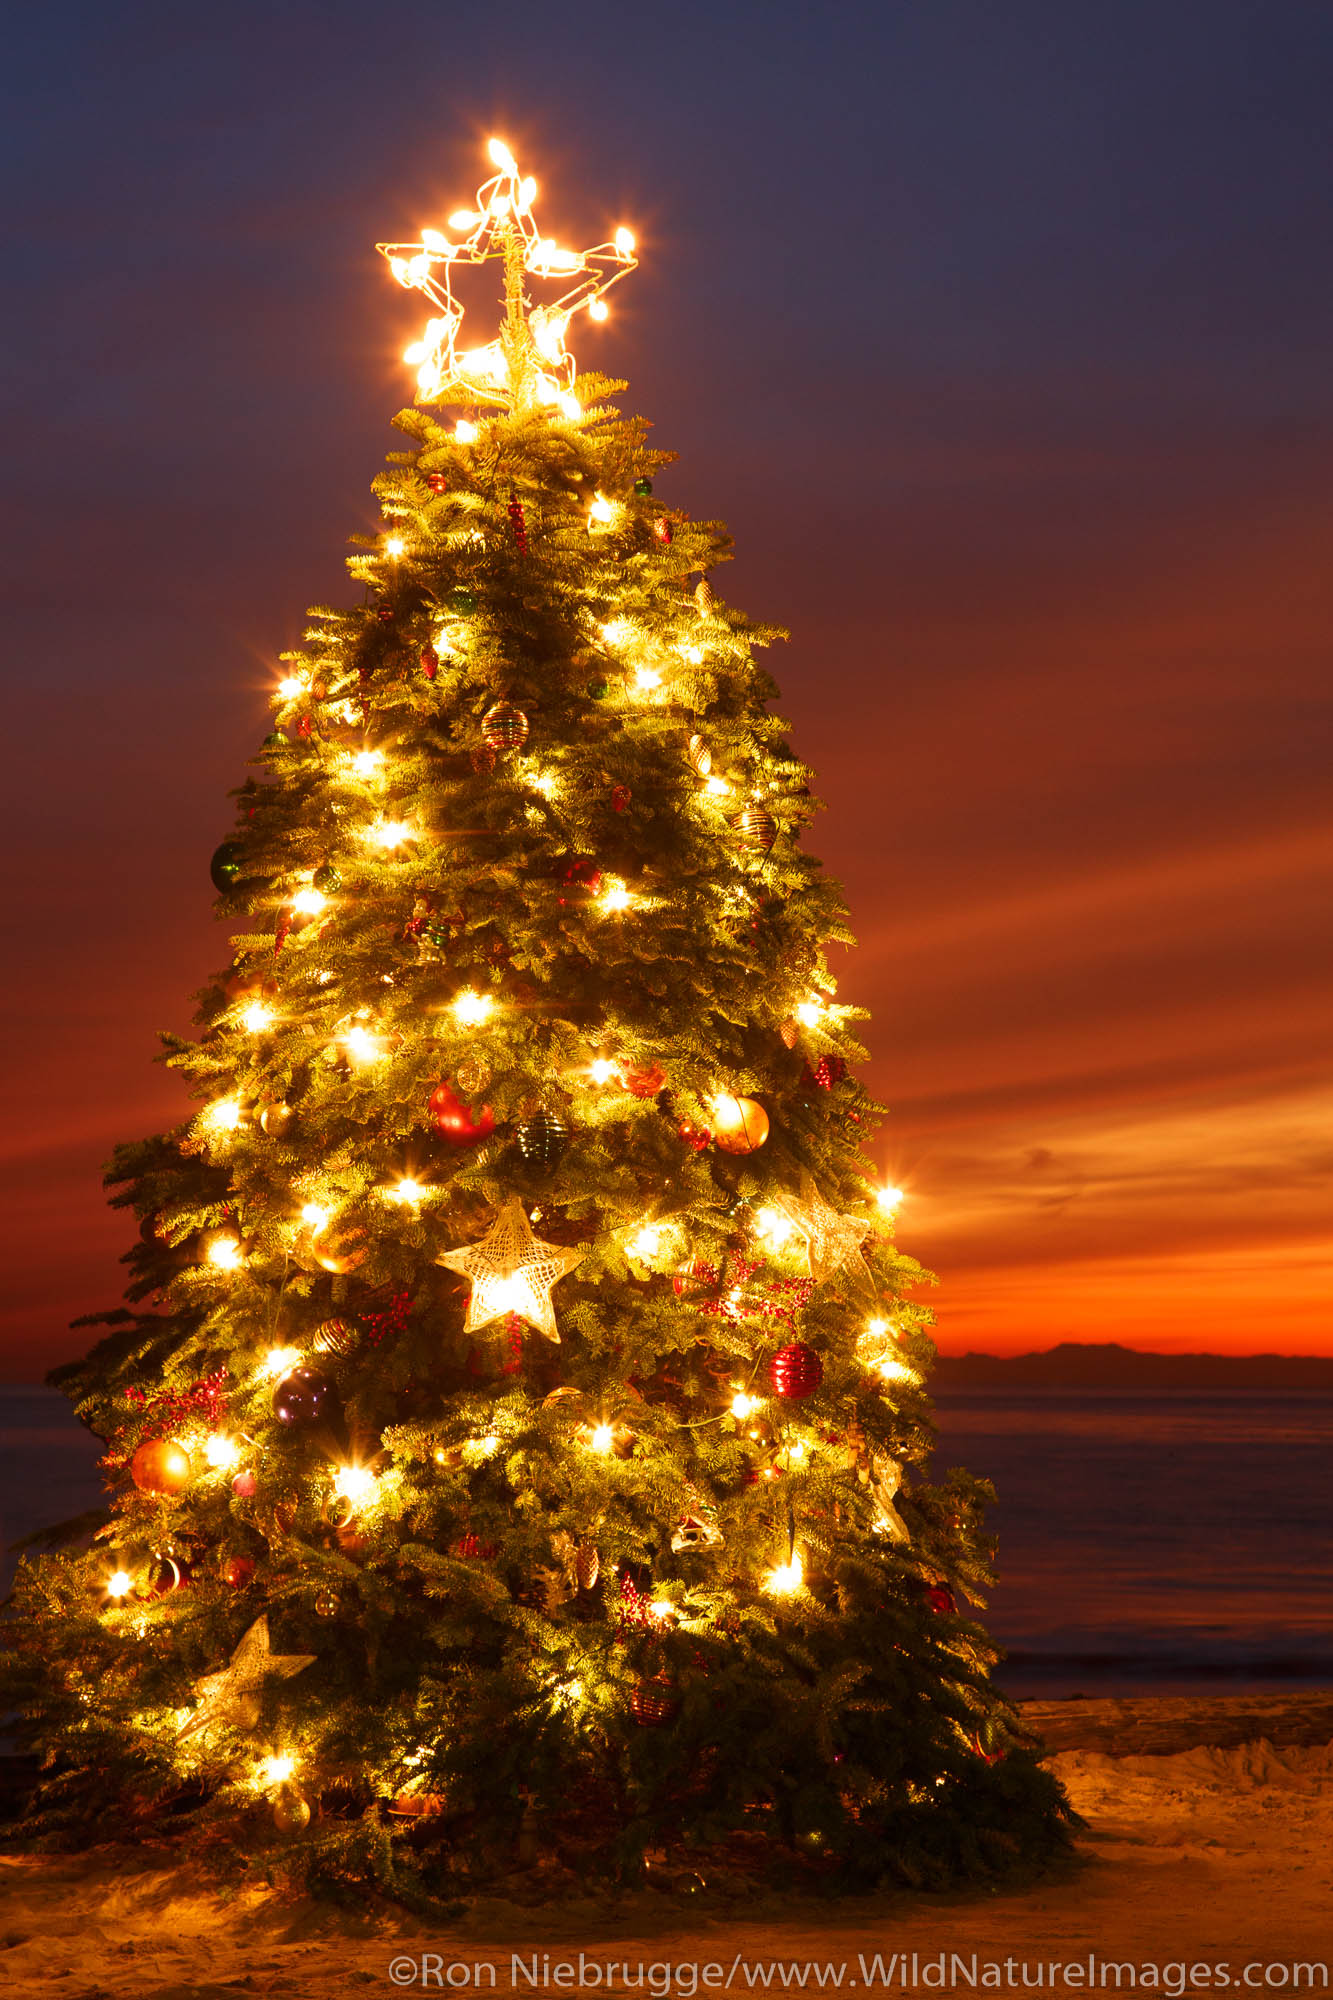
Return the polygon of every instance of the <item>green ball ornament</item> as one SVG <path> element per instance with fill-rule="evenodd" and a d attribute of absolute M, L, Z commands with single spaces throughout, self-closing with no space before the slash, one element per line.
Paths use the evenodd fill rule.
<path fill-rule="evenodd" d="M 651 496 L 653 489 L 653 483 L 650 477 L 642 476 L 635 480 L 633 490 L 638 497 L 646 497 Z"/>
<path fill-rule="evenodd" d="M 588 695 L 592 700 L 600 702 L 606 698 L 609 692 L 609 681 L 605 678 L 594 676 L 588 680 L 586 690 Z"/>
<path fill-rule="evenodd" d="M 468 615 L 475 613 L 478 607 L 478 599 L 475 592 L 464 586 L 456 586 L 448 592 L 448 602 L 451 609 L 459 614 Z"/>
<path fill-rule="evenodd" d="M 212 856 L 209 866 L 212 883 L 219 893 L 226 893 L 234 888 L 245 878 L 245 853 L 242 843 L 234 839 L 229 839 L 220 844 Z"/>
<path fill-rule="evenodd" d="M 313 889 L 325 894 L 336 893 L 342 886 L 342 878 L 337 868 L 330 863 L 325 863 L 315 871 L 312 880 Z"/>

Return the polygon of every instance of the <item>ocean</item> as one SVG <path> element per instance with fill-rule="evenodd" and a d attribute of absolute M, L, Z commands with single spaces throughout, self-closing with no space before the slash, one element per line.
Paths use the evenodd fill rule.
<path fill-rule="evenodd" d="M 999 1537 L 1000 1578 L 984 1620 L 1010 1655 L 999 1676 L 1013 1696 L 1248 1692 L 1333 1683 L 1333 1394 L 1169 1391 L 1145 1394 L 1034 1390 L 951 1393 L 940 1399 L 938 1469 L 959 1463 L 993 1480 L 1000 1496 L 990 1524 Z M 44 1387 L 0 1385 L 0 1541 L 5 1549 L 4 1589 L 13 1573 L 12 1543 L 33 1529 L 99 1505 L 98 1444 L 78 1426 L 62 1397 Z"/>

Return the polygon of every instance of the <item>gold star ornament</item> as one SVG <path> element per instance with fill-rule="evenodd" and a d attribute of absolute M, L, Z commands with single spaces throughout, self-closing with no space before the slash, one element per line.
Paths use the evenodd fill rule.
<path fill-rule="evenodd" d="M 196 1685 L 199 1704 L 178 1731 L 178 1740 L 185 1741 L 194 1736 L 205 1737 L 215 1729 L 226 1725 L 251 1730 L 259 1720 L 262 1689 L 267 1678 L 290 1679 L 315 1662 L 316 1655 L 283 1655 L 271 1653 L 267 1613 L 261 1615 L 242 1637 L 227 1668 L 203 1677 Z"/>
<path fill-rule="evenodd" d="M 464 1332 L 470 1333 L 512 1313 L 558 1344 L 559 1338 L 550 1294 L 553 1285 L 582 1261 L 583 1253 L 545 1242 L 535 1237 L 521 1202 L 515 1197 L 508 1202 L 487 1235 L 479 1243 L 442 1254 L 436 1262 L 472 1281 Z"/>
<path fill-rule="evenodd" d="M 786 1193 L 775 1196 L 776 1204 L 804 1239 L 810 1275 L 818 1282 L 824 1282 L 852 1264 L 858 1267 L 856 1275 L 868 1275 L 860 1250 L 871 1226 L 869 1221 L 841 1214 L 824 1201 L 808 1173 L 801 1171 L 799 1198 Z"/>
<path fill-rule="evenodd" d="M 540 233 L 533 214 L 536 181 L 523 176 L 504 141 L 491 139 L 488 154 L 499 171 L 478 190 L 474 208 L 455 211 L 448 219 L 449 232 L 423 228 L 419 242 L 377 244 L 401 286 L 421 291 L 437 309 L 420 340 L 405 350 L 404 361 L 417 365 L 418 403 L 491 403 L 516 410 L 551 405 L 571 420 L 582 413 L 572 388 L 577 368 L 564 343 L 573 314 L 583 309 L 594 321 L 607 318 L 604 292 L 637 264 L 633 234 L 621 227 L 610 241 L 580 252 L 567 249 Z M 459 350 L 463 311 L 452 290 L 454 266 L 504 260 L 507 312 L 498 337 L 482 347 Z M 526 296 L 526 281 L 530 279 L 574 281 L 554 303 L 532 303 Z"/>

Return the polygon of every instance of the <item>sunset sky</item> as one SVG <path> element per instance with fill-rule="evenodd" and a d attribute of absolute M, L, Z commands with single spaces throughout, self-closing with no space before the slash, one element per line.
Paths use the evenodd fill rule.
<path fill-rule="evenodd" d="M 799 5 L 458 9 L 422 0 L 204 8 L 54 4 L 7 29 L 5 335 L 6 936 L 0 1379 L 31 1379 L 82 1344 L 65 1322 L 117 1300 L 127 1225 L 104 1209 L 98 1167 L 115 1142 L 173 1121 L 184 1101 L 153 1059 L 157 1028 L 189 1026 L 189 995 L 225 957 L 206 867 L 265 721 L 265 693 L 310 601 L 345 596 L 344 540 L 378 519 L 368 490 L 410 385 L 399 354 L 423 317 L 373 253 L 472 198 L 492 131 L 540 178 L 543 223 L 580 243 L 627 221 L 644 257 L 581 358 L 620 374 L 681 462 L 658 485 L 671 504 L 730 523 L 739 551 L 719 590 L 794 636 L 769 663 L 829 806 L 810 842 L 845 883 L 861 939 L 840 993 L 873 1009 L 871 1086 L 894 1107 L 875 1156 L 907 1192 L 901 1240 L 939 1273 L 940 1345 L 1014 1352 L 1077 1338 L 1158 1348 L 1333 1353 L 1330 730 L 1333 496 L 1333 196 L 1328 151 L 1333 15 L 1297 0 Z"/>

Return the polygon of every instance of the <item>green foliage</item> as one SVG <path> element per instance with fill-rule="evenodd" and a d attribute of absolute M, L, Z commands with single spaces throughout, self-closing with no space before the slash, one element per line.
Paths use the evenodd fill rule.
<path fill-rule="evenodd" d="M 397 419 L 411 444 L 375 483 L 387 527 L 349 560 L 366 602 L 314 609 L 253 778 L 236 794 L 240 874 L 217 907 L 235 926 L 229 967 L 198 996 L 198 1037 L 166 1044 L 203 1108 L 178 1130 L 117 1152 L 111 1198 L 139 1218 L 126 1298 L 89 1355 L 53 1376 L 107 1448 L 111 1517 L 86 1546 L 25 1562 L 5 1626 L 4 1692 L 47 1765 L 27 1826 L 33 1840 L 171 1831 L 216 1866 L 284 1866 L 321 1891 L 368 1885 L 425 1905 L 530 1864 L 635 1879 L 648 1851 L 706 1853 L 836 1886 L 942 1882 L 1041 1861 L 1065 1842 L 1062 1804 L 990 1680 L 995 1648 L 948 1591 L 981 1601 L 989 1578 L 984 1485 L 959 1471 L 930 1484 L 929 1312 L 913 1295 L 927 1279 L 877 1215 L 865 1146 L 880 1112 L 853 1075 L 859 1009 L 838 1004 L 828 951 L 851 940 L 839 893 L 799 841 L 816 804 L 753 654 L 779 636 L 695 585 L 730 556 L 727 535 L 633 490 L 670 461 L 608 406 L 573 424 L 541 416 L 487 419 L 466 446 L 421 409 Z M 510 1319 L 465 1332 L 466 1283 L 437 1268 L 441 1252 L 480 1239 L 515 1194 L 545 1240 L 581 1252 L 554 1290 L 558 1345 Z M 189 1735 L 179 1733 L 261 1613 L 277 1653 L 315 1657 Z M 866 1234 L 862 1253 L 820 1270 L 791 1222 L 809 1185 Z M 275 1411 L 273 1349 L 323 1372 L 328 1393 L 319 1422 L 288 1426 Z M 707 1140 L 719 1093 L 758 1100 L 771 1123 L 766 1144 L 736 1155 Z M 191 1476 L 178 1493 L 139 1490 L 129 1469 L 138 1445 L 167 1437 L 189 1449 Z M 820 1356 L 823 1380 L 806 1401 L 772 1394 L 770 1357 L 795 1336 Z M 440 1084 L 493 1129 L 455 1144 L 429 1109 Z M 276 1831 L 271 1810 L 295 1786 L 314 1810 L 309 1827 Z M 487 742 L 497 702 L 523 711 L 522 747 Z M 372 1498 L 354 1505 L 334 1485 L 345 1466 L 374 1474 Z M 538 1113 L 568 1128 L 558 1160 L 530 1142 Z M 777 822 L 771 847 L 732 824 L 749 807 Z M 799 1588 L 771 1587 L 795 1556 Z M 478 1024 L 459 998 L 493 1003 Z"/>

